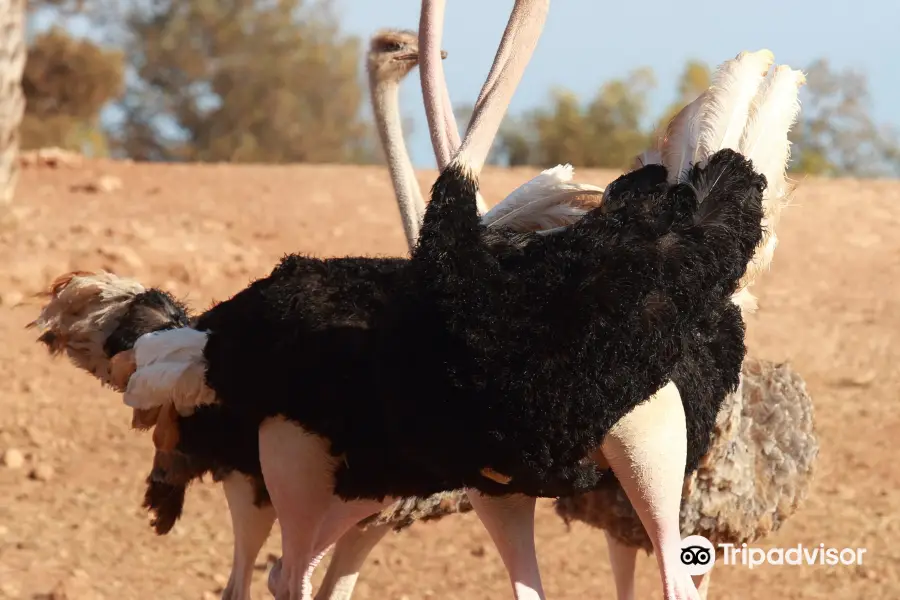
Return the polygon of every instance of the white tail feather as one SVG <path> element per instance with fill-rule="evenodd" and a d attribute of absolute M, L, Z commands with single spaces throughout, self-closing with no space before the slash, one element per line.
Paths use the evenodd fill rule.
<path fill-rule="evenodd" d="M 667 169 L 669 182 L 674 183 L 680 180 L 682 176 L 690 167 L 696 153 L 698 138 L 698 121 L 701 108 L 705 99 L 705 94 L 702 95 L 687 105 L 673 117 L 667 127 L 660 153 L 661 162 Z"/>
<path fill-rule="evenodd" d="M 482 223 L 488 227 L 509 227 L 518 231 L 527 231 L 550 228 L 574 223 L 587 212 L 582 205 L 586 204 L 580 196 L 595 196 L 598 204 L 604 191 L 601 187 L 585 184 L 570 182 L 574 175 L 573 167 L 567 164 L 554 167 L 546 170 L 517 188 L 482 217 Z"/>
<path fill-rule="evenodd" d="M 765 77 L 775 57 L 767 49 L 751 53 L 744 52 L 719 67 L 711 87 L 676 115 L 668 125 L 661 149 L 662 162 L 668 169 L 670 182 L 680 181 L 691 164 L 702 163 L 717 151 L 727 148 L 738 151 L 753 162 L 755 170 L 766 177 L 767 187 L 763 197 L 763 236 L 732 300 L 745 313 L 756 310 L 756 300 L 748 289 L 758 275 L 769 267 L 777 244 L 775 225 L 792 191 L 785 174 L 790 152 L 789 132 L 799 114 L 799 88 L 805 81 L 803 74 L 786 66 L 778 66 L 771 77 Z M 641 157 L 651 156 L 652 150 Z"/>
<path fill-rule="evenodd" d="M 788 133 L 797 120 L 800 110 L 799 89 L 805 82 L 805 77 L 801 71 L 795 70 L 786 65 L 776 67 L 773 75 L 759 93 L 740 142 L 740 152 L 752 161 L 756 170 L 765 176 L 767 181 L 766 199 L 779 200 L 778 202 L 766 202 L 767 219 L 776 220 L 784 203 L 783 198 L 787 189 L 786 170 L 790 155 L 790 143 L 788 139 Z"/>
<path fill-rule="evenodd" d="M 215 393 L 205 384 L 205 363 L 203 352 L 207 338 L 207 333 L 188 328 L 181 328 L 156 332 L 141 336 L 134 344 L 136 370 L 130 377 L 124 396 L 125 404 L 135 409 L 146 410 L 172 402 L 180 415 L 190 415 L 199 405 L 215 403 Z"/>
<path fill-rule="evenodd" d="M 698 121 L 697 145 L 693 158 L 694 164 L 699 163 L 719 150 L 727 148 L 737 150 L 750 112 L 751 106 L 761 84 L 774 60 L 774 56 L 768 49 L 755 52 L 741 52 L 735 59 L 722 63 L 714 75 L 712 84 L 705 94 L 706 98 L 702 104 Z"/>
<path fill-rule="evenodd" d="M 766 177 L 767 187 L 763 197 L 763 238 L 755 253 L 739 286 L 739 293 L 750 295 L 748 288 L 760 274 L 769 268 L 778 241 L 775 229 L 783 207 L 787 205 L 792 191 L 786 177 L 786 170 L 790 155 L 789 131 L 796 121 L 800 112 L 799 89 L 806 81 L 802 72 L 785 65 L 776 67 L 773 74 L 759 91 L 740 142 L 740 152 L 752 161 L 756 170 Z"/>
<path fill-rule="evenodd" d="M 631 166 L 631 170 L 635 170 L 647 165 L 656 164 L 663 164 L 663 160 L 661 151 L 657 149 L 651 149 L 643 152 L 636 156 Z"/>

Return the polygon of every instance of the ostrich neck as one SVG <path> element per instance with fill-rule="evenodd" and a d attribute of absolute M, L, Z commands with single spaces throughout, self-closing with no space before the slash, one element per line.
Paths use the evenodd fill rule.
<path fill-rule="evenodd" d="M 375 118 L 381 141 L 388 163 L 391 178 L 397 199 L 405 232 L 410 250 L 414 248 L 425 209 L 425 205 L 415 175 L 414 169 L 407 151 L 403 134 L 399 105 L 399 81 L 378 81 L 374 76 L 370 76 L 370 87 Z"/>

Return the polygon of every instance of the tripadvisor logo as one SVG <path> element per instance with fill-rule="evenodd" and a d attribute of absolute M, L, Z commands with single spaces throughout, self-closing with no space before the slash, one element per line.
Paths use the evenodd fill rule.
<path fill-rule="evenodd" d="M 713 568 L 716 558 L 715 548 L 709 540 L 702 536 L 696 535 L 686 537 L 682 540 L 680 554 L 680 560 L 690 575 L 695 576 L 706 574 Z"/>
<path fill-rule="evenodd" d="M 788 548 L 777 547 L 766 550 L 761 548 L 751 547 L 744 543 L 739 546 L 728 543 L 720 543 L 717 548 L 721 551 L 723 565 L 744 565 L 751 569 L 765 564 L 779 566 L 786 565 L 795 566 L 804 565 L 847 566 L 863 564 L 863 557 L 867 550 L 863 548 L 841 548 L 827 547 L 823 544 L 806 548 L 801 544 Z M 703 575 L 712 569 L 716 561 L 716 547 L 706 538 L 697 534 L 682 539 L 680 559 L 690 576 Z"/>

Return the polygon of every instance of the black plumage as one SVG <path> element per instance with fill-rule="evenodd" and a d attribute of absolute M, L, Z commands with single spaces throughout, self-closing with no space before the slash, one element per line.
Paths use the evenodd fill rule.
<path fill-rule="evenodd" d="M 744 352 L 743 323 L 730 298 L 761 236 L 763 177 L 741 156 L 727 149 L 714 155 L 705 168 L 693 167 L 688 183 L 668 186 L 664 166 L 648 166 L 621 177 L 610 186 L 606 203 L 563 232 L 547 236 L 484 232 L 475 209 L 476 182 L 451 166 L 436 181 L 417 248 L 411 260 L 356 258 L 326 259 L 289 255 L 267 276 L 198 317 L 195 328 L 210 332 L 204 351 L 207 383 L 217 394 L 221 410 L 254 427 L 267 417 L 282 414 L 330 440 L 332 453 L 343 457 L 336 473 L 336 492 L 344 498 L 423 495 L 469 486 L 491 494 L 567 495 L 593 488 L 602 473 L 585 459 L 616 421 L 671 379 L 680 387 L 688 422 L 688 473 L 706 451 L 717 410 L 725 394 L 736 387 Z M 513 478 L 506 486 L 481 474 L 486 466 Z"/>

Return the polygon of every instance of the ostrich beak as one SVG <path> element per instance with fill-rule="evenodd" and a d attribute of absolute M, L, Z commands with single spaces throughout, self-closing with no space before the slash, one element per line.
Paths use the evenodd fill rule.
<path fill-rule="evenodd" d="M 411 60 L 417 62 L 419 58 L 419 55 L 417 51 L 413 52 L 410 52 L 398 55 L 394 57 L 394 60 L 403 61 Z M 447 51 L 441 50 L 441 58 L 446 59 L 447 55 Z"/>

